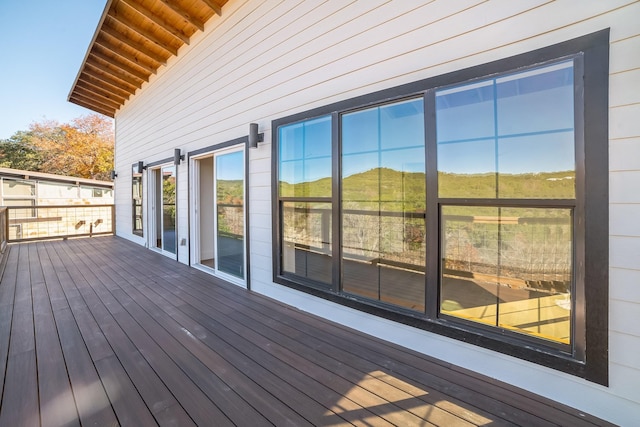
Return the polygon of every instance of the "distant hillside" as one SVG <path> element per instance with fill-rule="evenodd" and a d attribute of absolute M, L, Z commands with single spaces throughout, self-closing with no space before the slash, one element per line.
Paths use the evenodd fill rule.
<path fill-rule="evenodd" d="M 534 198 L 567 199 L 575 198 L 575 173 L 571 171 L 554 172 L 519 174 L 500 174 L 498 180 L 499 198 Z M 492 173 L 463 175 L 459 174 L 439 173 L 439 197 L 454 198 L 491 198 L 496 197 L 496 175 Z"/>
<path fill-rule="evenodd" d="M 343 200 L 351 202 L 381 201 L 386 202 L 407 202 L 416 203 L 415 208 L 424 208 L 425 173 L 403 172 L 387 168 L 375 168 L 362 173 L 351 175 L 343 180 Z M 573 171 L 520 174 L 503 174 L 499 176 L 499 194 L 501 198 L 533 198 L 570 199 L 575 197 L 575 175 Z M 496 174 L 459 174 L 439 173 L 439 189 L 440 197 L 453 198 L 493 198 L 496 194 Z M 280 182 L 281 195 L 287 197 L 331 197 L 331 178 L 324 178 L 320 180 L 293 185 L 286 182 Z"/>

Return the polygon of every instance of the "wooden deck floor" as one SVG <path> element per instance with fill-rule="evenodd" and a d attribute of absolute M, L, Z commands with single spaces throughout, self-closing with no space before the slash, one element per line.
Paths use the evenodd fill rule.
<path fill-rule="evenodd" d="M 299 311 L 259 295 L 228 284 L 115 236 L 89 239 L 11 245 L 0 287 L 0 379 L 0 426 L 105 426 L 118 425 L 217 426 L 394 425 L 398 426 L 607 425 L 603 421 L 535 395 L 430 358 Z"/>

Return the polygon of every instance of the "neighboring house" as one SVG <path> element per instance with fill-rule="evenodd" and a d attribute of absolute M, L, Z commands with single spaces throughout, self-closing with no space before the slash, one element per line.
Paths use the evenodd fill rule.
<path fill-rule="evenodd" d="M 632 1 L 294 1 L 229 0 L 185 2 L 178 7 L 159 0 L 110 1 L 70 95 L 71 101 L 116 118 L 116 234 L 238 285 L 359 330 L 532 391 L 619 424 L 632 425 L 640 413 L 640 193 L 640 2 Z M 256 123 L 260 135 L 249 134 L 250 123 Z"/>
<path fill-rule="evenodd" d="M 113 205 L 113 182 L 87 179 L 7 168 L 0 168 L 0 192 L 1 206 L 9 207 L 9 239 L 25 239 L 58 235 L 67 235 L 86 234 L 111 230 L 111 207 L 105 207 L 90 209 L 75 209 L 71 206 L 104 205 Z M 94 218 L 93 225 L 89 224 L 87 218 Z"/>

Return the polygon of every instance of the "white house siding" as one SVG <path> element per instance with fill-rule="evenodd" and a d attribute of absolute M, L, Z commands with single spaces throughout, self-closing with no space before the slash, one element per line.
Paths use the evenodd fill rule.
<path fill-rule="evenodd" d="M 550 1 L 535 0 L 497 1 L 458 0 L 454 1 L 373 0 L 353 1 L 287 0 L 281 1 L 233 0 L 223 7 L 222 18 L 213 18 L 204 29 L 116 114 L 116 172 L 117 234 L 142 244 L 143 240 L 131 234 L 131 164 L 142 159 L 145 164 L 171 157 L 175 147 L 187 152 L 247 135 L 249 122 L 257 122 L 266 139 L 257 150 L 249 150 L 250 256 L 252 289 L 330 319 L 513 384 L 623 425 L 633 425 L 640 417 L 640 233 L 640 63 L 640 3 L 628 0 Z M 609 388 L 557 371 L 382 319 L 297 292 L 272 282 L 271 199 L 271 120 L 345 99 L 548 46 L 609 27 L 611 31 L 610 72 L 610 277 Z M 188 239 L 188 168 L 185 162 L 178 167 L 178 240 Z M 188 262 L 188 245 L 179 247 L 179 261 Z"/>

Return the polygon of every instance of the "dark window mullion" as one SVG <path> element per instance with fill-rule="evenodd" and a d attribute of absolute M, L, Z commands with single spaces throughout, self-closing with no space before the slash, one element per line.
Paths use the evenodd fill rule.
<path fill-rule="evenodd" d="M 333 268 L 332 275 L 332 288 L 334 292 L 340 292 L 342 289 L 342 238 L 341 234 L 342 226 L 342 206 L 341 202 L 342 196 L 341 149 L 341 130 L 340 115 L 335 112 L 332 115 L 331 133 L 332 135 L 332 230 L 332 264 Z"/>
<path fill-rule="evenodd" d="M 426 238 L 425 307 L 426 318 L 433 320 L 437 319 L 439 310 L 440 254 L 440 232 L 437 163 L 437 136 L 435 106 L 435 91 L 431 90 L 425 93 L 424 117 L 425 115 L 426 171 Z"/>
<path fill-rule="evenodd" d="M 585 360 L 586 336 L 585 284 L 586 280 L 585 273 L 585 205 L 586 200 L 585 140 L 584 129 L 585 125 L 584 112 L 584 65 L 582 56 L 576 56 L 573 61 L 574 67 L 574 134 L 576 173 L 576 199 L 583 202 L 577 204 L 573 212 L 573 231 L 574 257 L 573 261 L 574 269 L 574 288 L 572 292 L 573 312 L 571 329 L 574 357 L 579 360 Z"/>

